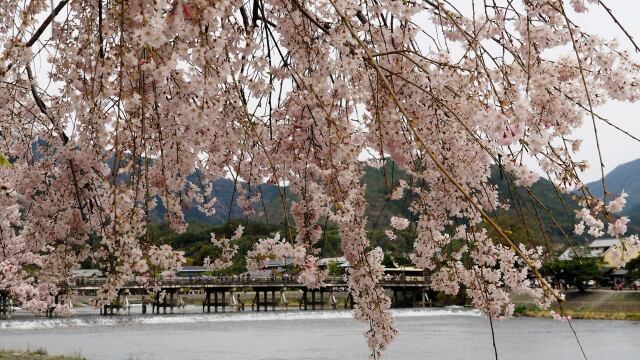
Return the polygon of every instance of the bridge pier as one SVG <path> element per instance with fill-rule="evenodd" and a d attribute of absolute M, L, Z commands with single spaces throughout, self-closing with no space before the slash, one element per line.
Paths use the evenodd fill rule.
<path fill-rule="evenodd" d="M 231 291 L 230 292 L 230 299 L 231 303 L 230 306 L 232 306 L 237 311 L 244 311 L 244 303 L 239 295 L 234 294 L 233 290 Z"/>
<path fill-rule="evenodd" d="M 284 290 L 281 289 L 279 298 L 282 305 L 285 309 L 286 310 L 288 310 L 288 302 L 285 295 Z"/>
<path fill-rule="evenodd" d="M 299 300 L 299 309 L 301 310 L 303 307 L 304 305 L 304 310 L 307 310 L 307 298 L 306 293 L 307 291 L 305 287 L 302 291 L 302 294 Z"/>
<path fill-rule="evenodd" d="M 309 289 L 306 287 L 302 289 L 302 295 L 299 301 L 299 307 L 300 309 L 304 308 L 304 310 L 308 310 L 311 304 L 311 310 L 316 310 L 316 306 L 318 306 L 320 310 L 324 309 L 324 296 L 325 290 L 324 288 L 314 289 Z M 319 293 L 320 297 L 319 301 L 316 300 L 316 294 Z M 333 298 L 333 291 L 331 288 L 330 298 Z M 311 293 L 310 298 L 311 296 L 310 302 L 308 293 Z"/>
<path fill-rule="evenodd" d="M 100 309 L 100 315 L 107 316 L 107 315 L 112 316 L 114 315 L 114 309 L 119 315 L 120 309 L 123 309 L 126 315 L 130 315 L 130 310 L 131 306 L 130 305 L 128 296 L 129 294 L 129 290 L 122 290 L 118 292 L 116 300 L 104 305 Z M 143 305 L 143 313 L 146 313 L 145 305 Z M 144 304 L 144 297 L 143 302 Z"/>
<path fill-rule="evenodd" d="M 211 302 L 210 300 L 211 294 L 209 291 L 205 290 L 205 298 L 203 301 L 203 312 L 205 312 L 205 308 L 207 312 L 210 313 L 210 306 Z"/>
<path fill-rule="evenodd" d="M 59 299 L 60 294 L 56 294 L 54 297 L 54 305 L 49 307 L 46 311 L 45 314 L 45 316 L 49 318 L 53 318 L 55 309 L 57 305 L 58 305 L 60 300 Z"/>
<path fill-rule="evenodd" d="M 334 294 L 334 290 L 332 286 L 330 289 L 330 301 L 331 309 L 335 310 L 336 308 L 337 310 L 337 302 Z"/>
<path fill-rule="evenodd" d="M 347 297 L 345 298 L 344 305 L 344 309 L 350 308 L 351 309 L 355 308 L 354 307 L 354 299 L 351 293 L 348 293 Z"/>
<path fill-rule="evenodd" d="M 413 287 L 409 288 L 404 286 L 395 286 L 391 288 L 392 293 L 391 302 L 391 308 L 404 307 L 410 307 L 425 306 L 427 302 L 430 303 L 429 297 L 426 294 L 426 289 L 423 287 Z"/>
<path fill-rule="evenodd" d="M 12 308 L 11 299 L 10 301 L 9 295 L 7 291 L 0 291 L 0 318 L 8 318 L 11 316 Z"/>
<path fill-rule="evenodd" d="M 165 314 L 167 313 L 167 308 L 169 308 L 169 312 L 174 314 L 174 308 L 181 305 L 176 304 L 176 299 L 174 299 L 174 295 L 177 295 L 179 291 L 179 288 L 172 288 L 166 289 L 155 293 L 155 298 L 152 303 L 152 314 L 160 314 L 160 310 L 162 307 L 162 313 Z M 146 309 L 143 309 L 143 312 L 146 312 Z"/>
<path fill-rule="evenodd" d="M 232 303 L 237 302 L 237 301 L 233 294 L 233 288 L 204 288 L 205 296 L 203 303 L 203 312 L 211 313 L 211 306 L 217 314 L 219 306 L 221 308 L 222 312 L 226 312 L 227 302 L 227 291 L 231 298 Z M 211 299 L 213 293 L 213 303 Z M 243 308 L 242 304 L 238 306 Z"/>
<path fill-rule="evenodd" d="M 312 310 L 315 310 L 316 308 L 316 303 L 315 296 L 316 292 L 315 290 L 311 290 L 311 298 Z"/>
<path fill-rule="evenodd" d="M 181 308 L 183 304 L 180 291 L 190 289 L 204 292 L 203 313 L 217 312 L 226 312 L 228 306 L 237 311 L 244 310 L 244 304 L 239 295 L 243 292 L 253 291 L 252 311 L 274 311 L 279 303 L 286 310 L 288 303 L 285 290 L 299 290 L 298 301 L 300 310 L 312 310 L 328 308 L 336 309 L 341 305 L 335 297 L 347 293 L 348 285 L 343 277 L 327 278 L 324 287 L 317 289 L 311 289 L 303 283 L 291 282 L 285 278 L 258 278 L 254 279 L 244 276 L 220 276 L 218 277 L 199 277 L 191 278 L 163 279 L 156 285 L 163 291 L 149 292 L 149 284 L 132 281 L 123 285 L 123 290 L 143 295 L 142 313 L 147 314 L 149 304 L 153 314 L 173 312 L 175 307 Z M 393 307 L 408 306 L 426 306 L 433 297 L 431 293 L 427 297 L 428 284 L 423 279 L 387 278 L 380 284 L 391 297 Z M 79 281 L 70 289 L 79 293 L 96 292 L 106 279 L 84 279 Z M 115 309 L 124 308 L 128 310 L 128 299 L 126 295 L 122 299 L 119 293 L 118 301 L 100 308 L 102 315 L 113 315 Z M 7 295 L 0 292 L 0 317 L 8 313 Z M 355 304 L 354 297 L 349 294 L 339 302 L 344 302 L 344 309 L 353 308 Z M 53 307 L 46 315 L 51 316 L 54 312 Z"/>
<path fill-rule="evenodd" d="M 255 294 L 254 299 L 252 303 L 252 310 L 259 311 L 261 307 L 264 307 L 264 311 L 268 311 L 269 304 L 271 306 L 273 311 L 275 311 L 278 300 L 275 294 L 276 289 L 274 288 L 266 289 L 254 288 Z M 271 299 L 269 302 L 269 292 L 271 292 Z M 261 299 L 260 293 L 263 293 L 262 300 Z"/>

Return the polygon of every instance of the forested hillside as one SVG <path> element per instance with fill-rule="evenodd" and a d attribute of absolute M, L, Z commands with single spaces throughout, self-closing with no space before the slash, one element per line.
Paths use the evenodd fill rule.
<path fill-rule="evenodd" d="M 609 200 L 616 197 L 624 190 L 628 195 L 627 200 L 627 204 L 623 213 L 637 217 L 640 212 L 640 158 L 636 160 L 622 164 L 616 167 L 605 176 L 605 185 Z M 602 185 L 602 181 L 598 180 L 587 184 L 587 186 L 593 195 L 602 198 L 603 194 Z"/>
<path fill-rule="evenodd" d="M 218 198 L 215 216 L 208 217 L 201 213 L 195 205 L 186 210 L 186 219 L 191 224 L 187 233 L 180 235 L 168 233 L 165 226 L 156 226 L 157 238 L 185 251 L 193 263 L 201 263 L 203 257 L 216 254 L 209 242 L 211 232 L 230 235 L 239 224 L 245 225 L 245 235 L 239 244 L 241 253 L 245 252 L 256 239 L 278 231 L 284 232 L 283 209 L 279 191 L 285 194 L 288 206 L 294 199 L 285 187 L 280 189 L 270 183 L 251 187 L 252 192 L 261 191 L 264 200 L 254 203 L 254 214 L 246 217 L 236 202 L 237 196 L 232 179 L 221 179 L 213 184 L 214 195 Z M 543 246 L 554 252 L 564 249 L 570 240 L 573 244 L 582 243 L 586 240 L 573 236 L 574 210 L 578 207 L 571 196 L 557 192 L 550 181 L 541 178 L 530 190 L 515 186 L 508 176 L 495 167 L 492 172 L 492 183 L 497 186 L 502 201 L 509 204 L 508 210 L 499 210 L 493 214 L 499 223 L 516 242 L 531 246 Z M 412 179 L 391 165 L 384 169 L 366 168 L 362 179 L 366 185 L 367 213 L 369 232 L 373 244 L 382 246 L 386 252 L 399 256 L 404 256 L 411 251 L 411 240 L 414 235 L 415 217 L 408 209 L 410 198 L 406 196 L 399 200 L 389 201 L 387 195 L 402 179 L 410 183 Z M 320 245 L 322 256 L 340 256 L 338 232 L 330 221 L 325 227 Z M 399 238 L 391 242 L 381 230 L 388 225 L 390 216 L 403 216 L 413 221 L 408 229 L 399 233 Z M 154 214 L 155 222 L 162 223 L 164 209 L 160 204 Z M 198 177 L 196 173 L 189 178 L 196 184 Z M 248 184 L 240 184 L 248 191 Z"/>

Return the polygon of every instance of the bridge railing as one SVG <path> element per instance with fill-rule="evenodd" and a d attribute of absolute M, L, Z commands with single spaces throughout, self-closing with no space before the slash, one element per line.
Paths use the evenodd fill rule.
<path fill-rule="evenodd" d="M 159 279 L 153 279 L 149 281 L 130 281 L 126 283 L 124 287 L 197 287 L 218 285 L 237 286 L 272 285 L 276 286 L 301 285 L 295 277 L 282 276 L 276 277 L 253 277 L 241 275 L 233 276 L 200 276 L 182 277 Z M 381 284 L 385 285 L 420 284 L 426 283 L 424 277 L 420 276 L 407 276 L 387 275 L 381 280 Z M 78 288 L 83 287 L 97 287 L 101 286 L 106 282 L 106 278 L 77 278 L 74 287 Z M 325 279 L 324 283 L 334 285 L 347 285 L 346 277 L 338 276 L 330 276 Z"/>

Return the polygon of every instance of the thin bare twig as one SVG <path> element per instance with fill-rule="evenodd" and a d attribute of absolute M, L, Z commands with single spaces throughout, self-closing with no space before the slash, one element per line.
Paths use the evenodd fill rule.
<path fill-rule="evenodd" d="M 640 52 L 640 47 L 638 46 L 633 38 L 622 25 L 619 21 L 614 15 L 611 9 L 605 5 L 603 1 L 601 0 L 599 2 L 599 3 L 605 10 L 616 24 L 624 33 L 633 45 L 636 51 L 636 52 Z"/>
<path fill-rule="evenodd" d="M 300 0 L 291 0 L 291 1 L 298 10 L 307 18 L 317 27 L 326 34 L 329 34 L 329 32 L 326 24 L 322 25 L 318 19 L 317 19 L 306 10 L 299 1 Z"/>

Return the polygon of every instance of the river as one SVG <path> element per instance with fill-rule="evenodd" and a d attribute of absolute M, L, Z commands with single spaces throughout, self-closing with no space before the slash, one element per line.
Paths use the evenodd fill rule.
<path fill-rule="evenodd" d="M 185 360 L 218 359 L 242 360 L 367 359 L 368 351 L 362 334 L 366 325 L 351 318 L 351 312 L 342 310 L 324 311 L 306 311 L 252 312 L 216 314 L 197 314 L 198 307 L 191 307 L 187 314 L 101 317 L 86 312 L 72 318 L 54 319 L 23 317 L 12 320 L 0 320 L 0 348 L 27 349 L 45 348 L 52 354 L 81 355 L 91 360 Z M 455 308 L 393 309 L 399 334 L 382 359 L 391 360 L 434 359 L 494 359 L 489 321 L 473 310 Z M 494 322 L 499 359 L 582 359 L 580 349 L 567 323 L 537 318 L 516 318 Z M 640 359 L 640 322 L 589 320 L 573 320 L 572 324 L 589 360 Z"/>

